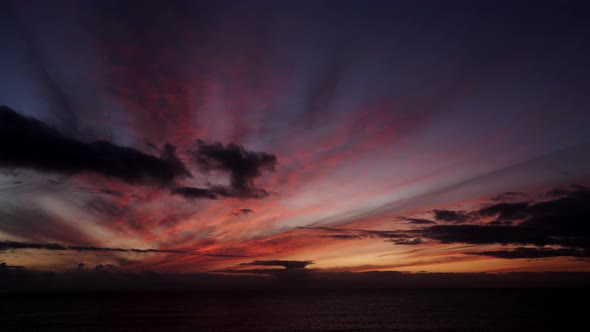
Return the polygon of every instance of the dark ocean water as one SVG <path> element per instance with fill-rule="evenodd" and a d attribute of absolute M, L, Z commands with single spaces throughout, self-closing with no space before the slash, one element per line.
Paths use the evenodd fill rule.
<path fill-rule="evenodd" d="M 258 331 L 331 331 L 335 330 L 354 331 L 558 331 L 587 330 L 589 313 L 587 292 L 575 289 L 457 289 L 434 290 L 422 289 L 400 290 L 338 291 L 271 291 L 142 293 L 113 292 L 73 293 L 0 294 L 0 331 Z"/>

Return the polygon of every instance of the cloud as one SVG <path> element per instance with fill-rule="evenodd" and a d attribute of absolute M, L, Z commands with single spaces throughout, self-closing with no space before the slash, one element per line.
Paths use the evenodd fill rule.
<path fill-rule="evenodd" d="M 294 269 L 298 268 L 303 269 L 308 265 L 313 264 L 313 261 L 305 260 L 307 261 L 287 260 L 257 260 L 252 262 L 246 263 L 241 263 L 240 266 L 282 266 L 288 269 Z"/>
<path fill-rule="evenodd" d="M 218 197 L 217 193 L 212 189 L 192 187 L 176 187 L 171 189 L 171 194 L 181 196 L 188 199 L 199 199 L 204 198 L 213 199 L 217 199 Z"/>
<path fill-rule="evenodd" d="M 171 189 L 171 194 L 180 196 L 189 199 L 201 199 L 205 198 L 214 200 L 222 198 L 254 198 L 259 199 L 268 196 L 269 194 L 266 190 L 257 188 L 252 188 L 248 194 L 248 196 L 244 196 L 244 192 L 241 191 L 237 192 L 230 187 L 222 186 L 214 186 L 209 188 L 195 187 L 176 187 Z"/>
<path fill-rule="evenodd" d="M 217 197 L 262 198 L 269 195 L 267 190 L 255 187 L 254 180 L 262 175 L 262 171 L 274 171 L 277 164 L 277 160 L 276 156 L 269 153 L 248 151 L 242 146 L 235 144 L 224 145 L 218 142 L 208 144 L 198 139 L 195 143 L 195 147 L 192 151 L 193 160 L 202 172 L 219 171 L 229 173 L 230 179 L 230 185 L 226 187 L 219 186 L 207 189 Z M 194 195 L 187 195 L 186 197 L 198 198 Z M 203 197 L 211 198 L 210 194 Z"/>
<path fill-rule="evenodd" d="M 146 183 L 159 184 L 169 183 L 178 178 L 191 177 L 190 173 L 176 155 L 174 146 L 166 144 L 160 157 L 149 155 L 129 147 L 123 147 L 104 141 L 99 141 L 88 143 L 64 136 L 54 128 L 34 118 L 24 116 L 5 106 L 0 106 L 0 149 L 1 153 L 0 168 L 30 169 L 42 172 L 52 172 L 69 175 L 84 173 L 95 173 L 106 177 L 113 178 L 134 184 L 142 184 Z"/>
<path fill-rule="evenodd" d="M 351 239 L 374 238 L 397 239 L 407 239 L 412 237 L 407 231 L 403 231 L 373 230 L 349 229 L 326 227 L 307 227 L 303 226 L 297 228 L 304 229 L 322 231 L 333 233 L 336 234 L 325 235 L 321 237 L 329 237 L 339 239 Z"/>
<path fill-rule="evenodd" d="M 401 216 L 403 217 L 397 217 L 398 219 L 408 221 L 408 224 L 422 225 L 425 224 L 433 224 L 437 223 L 432 220 L 419 218 L 413 218 L 405 217 Z"/>
<path fill-rule="evenodd" d="M 118 197 L 122 197 L 123 193 L 120 191 L 110 189 L 106 188 L 98 188 L 92 187 L 78 186 L 77 188 L 78 190 L 90 193 L 96 194 L 100 194 Z"/>
<path fill-rule="evenodd" d="M 479 252 L 472 252 L 468 254 L 475 255 L 486 256 L 509 259 L 514 259 L 529 258 L 527 259 L 541 258 L 565 256 L 576 257 L 590 257 L 590 251 L 577 249 L 565 248 L 560 249 L 544 248 L 536 248 L 518 247 L 518 248 L 510 250 L 485 251 Z"/>
<path fill-rule="evenodd" d="M 504 203 L 496 203 L 493 199 L 491 204 L 472 211 L 434 210 L 436 219 L 454 223 L 462 222 L 463 224 L 425 226 L 408 230 L 369 230 L 345 229 L 330 227 L 298 227 L 302 229 L 312 230 L 330 233 L 322 236 L 342 240 L 370 238 L 381 238 L 398 245 L 416 245 L 431 241 L 446 243 L 519 245 L 533 245 L 540 248 L 521 248 L 513 250 L 479 252 L 471 254 L 508 258 L 550 257 L 561 256 L 586 257 L 590 246 L 590 190 L 581 186 L 576 186 L 552 199 L 535 203 L 522 202 Z M 553 245 L 564 247 L 561 249 L 547 249 L 542 246 Z M 485 224 L 481 221 L 491 217 L 499 218 Z M 412 218 L 401 217 L 400 219 L 412 221 Z M 542 197 L 547 197 L 546 192 Z"/>
<path fill-rule="evenodd" d="M 516 203 L 500 203 L 488 206 L 479 210 L 477 213 L 483 217 L 493 216 L 497 216 L 501 220 L 517 220 L 525 218 L 527 215 L 529 204 L 525 202 L 520 202 Z"/>
<path fill-rule="evenodd" d="M 158 249 L 118 248 L 91 246 L 69 245 L 54 243 L 39 243 L 27 242 L 5 241 L 0 241 L 0 252 L 6 251 L 23 250 L 29 249 L 38 250 L 61 251 L 95 252 L 106 252 L 135 253 L 146 254 L 153 253 L 176 254 L 181 254 L 193 256 L 200 256 L 224 258 L 243 258 L 248 256 L 241 255 L 207 252 L 186 251 L 180 250 Z"/>
<path fill-rule="evenodd" d="M 238 210 L 231 213 L 231 215 L 237 216 L 242 215 L 250 214 L 255 212 L 251 209 L 247 208 L 242 208 Z"/>
<path fill-rule="evenodd" d="M 434 217 L 436 221 L 450 222 L 459 223 L 463 223 L 469 221 L 471 217 L 463 211 L 446 210 L 438 209 L 433 210 Z"/>
<path fill-rule="evenodd" d="M 379 238 L 398 245 L 416 245 L 425 243 L 425 241 L 411 232 L 412 231 L 389 231 L 371 230 L 349 229 L 344 229 L 325 227 L 298 227 L 301 229 L 306 229 L 323 231 L 332 233 L 334 234 L 322 235 L 319 237 L 343 240 L 355 240 L 369 238 Z M 418 219 L 421 223 L 422 219 Z M 435 223 L 431 221 L 428 223 Z"/>
<path fill-rule="evenodd" d="M 425 241 L 419 238 L 415 238 L 411 239 L 404 239 L 392 240 L 390 241 L 397 245 L 417 245 L 425 243 Z"/>
<path fill-rule="evenodd" d="M 31 249 L 61 251 L 80 251 L 103 252 L 117 252 L 140 253 L 179 253 L 184 254 L 187 252 L 175 250 L 149 249 L 123 248 L 96 247 L 94 246 L 71 246 L 55 243 L 32 243 L 26 242 L 4 241 L 0 241 L 0 251 Z"/>
<path fill-rule="evenodd" d="M 438 225 L 425 228 L 418 231 L 419 235 L 423 237 L 445 243 L 489 244 L 531 244 L 540 246 L 552 244 L 556 244 L 557 241 L 538 230 L 525 228 L 517 226 L 471 225 Z"/>
<path fill-rule="evenodd" d="M 581 186 L 577 186 L 573 189 L 562 193 L 556 197 L 554 191 L 548 192 L 552 199 L 531 204 L 524 202 L 495 204 L 468 213 L 482 217 L 496 216 L 509 222 L 515 219 L 523 221 L 514 225 L 506 225 L 506 221 L 496 220 L 486 225 L 478 224 L 456 225 L 438 225 L 424 228 L 415 231 L 423 237 L 447 243 L 490 244 L 511 244 L 543 246 L 548 245 L 559 245 L 568 249 L 559 251 L 548 251 L 541 248 L 535 255 L 543 254 L 547 255 L 556 254 L 563 255 L 569 253 L 576 257 L 581 253 L 577 250 L 590 250 L 590 195 L 590 190 Z M 505 252 L 497 253 L 498 258 L 503 255 L 513 257 L 519 254 L 524 255 L 524 250 L 513 252 Z M 528 254 L 533 251 L 526 249 Z M 548 197 L 547 193 L 542 196 Z"/>

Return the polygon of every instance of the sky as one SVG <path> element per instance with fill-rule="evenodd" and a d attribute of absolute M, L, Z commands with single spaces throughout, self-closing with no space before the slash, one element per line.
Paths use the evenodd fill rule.
<path fill-rule="evenodd" d="M 172 273 L 264 273 L 276 268 L 337 272 L 395 271 L 414 272 L 493 272 L 590 271 L 590 96 L 590 48 L 587 42 L 590 32 L 584 3 L 572 1 L 200 1 L 24 1 L 2 1 L 0 13 L 0 137 L 0 261 L 7 265 L 47 271 L 66 271 L 79 267 Z"/>

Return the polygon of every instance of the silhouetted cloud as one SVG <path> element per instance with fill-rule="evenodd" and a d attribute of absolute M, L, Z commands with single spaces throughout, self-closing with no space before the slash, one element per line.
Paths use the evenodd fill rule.
<path fill-rule="evenodd" d="M 469 220 L 471 218 L 464 212 L 466 211 L 458 211 L 448 210 L 436 209 L 432 211 L 434 215 L 435 220 L 437 221 L 450 222 L 459 223 L 463 223 Z"/>
<path fill-rule="evenodd" d="M 38 250 L 61 251 L 97 252 L 109 252 L 132 253 L 139 253 L 143 254 L 156 253 L 179 254 L 198 256 L 226 258 L 244 258 L 248 256 L 242 255 L 226 253 L 205 252 L 189 251 L 165 249 L 151 249 L 123 248 L 116 248 L 92 246 L 68 245 L 56 243 L 39 243 L 27 242 L 5 241 L 0 241 L 0 252 L 4 251 L 21 250 L 31 249 Z"/>
<path fill-rule="evenodd" d="M 328 227 L 298 227 L 302 229 L 320 231 L 328 234 L 320 236 L 344 240 L 368 238 L 382 238 L 399 245 L 418 245 L 430 240 L 445 243 L 521 245 L 534 245 L 540 248 L 521 248 L 514 250 L 479 252 L 474 254 L 506 258 L 552 257 L 559 256 L 586 257 L 590 246 L 590 190 L 582 186 L 574 186 L 557 196 L 551 195 L 552 199 L 535 203 L 522 202 L 504 203 L 494 203 L 472 211 L 433 210 L 437 220 L 464 224 L 426 226 L 407 230 L 365 230 Z M 498 217 L 491 222 L 481 223 L 481 218 Z M 541 248 L 548 245 L 562 246 L 560 249 Z M 401 217 L 400 219 L 412 221 L 412 218 Z"/>
<path fill-rule="evenodd" d="M 123 196 L 123 193 L 119 191 L 105 188 L 100 188 L 90 187 L 78 186 L 77 188 L 78 190 L 90 193 L 99 194 L 109 195 L 112 196 L 119 197 Z"/>
<path fill-rule="evenodd" d="M 498 219 L 503 220 L 516 220 L 525 218 L 527 215 L 529 204 L 525 202 L 520 202 L 516 203 L 500 203 L 488 206 L 479 210 L 478 213 L 481 217 L 497 216 Z"/>
<path fill-rule="evenodd" d="M 470 225 L 438 225 L 425 228 L 418 231 L 420 236 L 444 243 L 490 244 L 531 244 L 540 246 L 552 244 L 557 244 L 557 240 L 536 229 L 528 229 L 516 226 Z"/>
<path fill-rule="evenodd" d="M 188 199 L 199 199 L 203 198 L 212 199 L 217 199 L 218 195 L 212 189 L 192 187 L 176 187 L 171 189 L 171 194 L 181 196 Z"/>
<path fill-rule="evenodd" d="M 516 258 L 520 255 L 569 255 L 577 257 L 590 248 L 590 194 L 590 190 L 582 186 L 577 186 L 559 194 L 551 193 L 553 199 L 532 204 L 526 202 L 508 203 L 501 203 L 485 207 L 470 213 L 479 215 L 483 217 L 492 216 L 507 220 L 522 219 L 523 221 L 515 225 L 506 225 L 505 221 L 492 222 L 487 225 L 476 224 L 462 225 L 438 225 L 425 228 L 417 231 L 423 237 L 447 243 L 492 244 L 513 244 L 542 246 L 549 245 L 559 245 L 566 248 L 553 251 L 541 248 L 533 253 L 532 249 L 526 248 L 515 251 L 504 251 L 495 253 L 497 257 Z"/>
<path fill-rule="evenodd" d="M 301 229 L 305 229 L 329 232 L 335 234 L 324 235 L 321 237 L 329 237 L 339 239 L 354 239 L 373 238 L 396 239 L 409 239 L 413 237 L 408 231 L 398 231 L 376 230 L 349 229 L 326 227 L 307 227 L 303 226 L 297 228 Z"/>
<path fill-rule="evenodd" d="M 425 243 L 425 241 L 419 238 L 415 238 L 411 239 L 404 239 L 392 240 L 390 241 L 397 245 L 417 245 Z"/>
<path fill-rule="evenodd" d="M 176 187 L 171 189 L 171 194 L 181 196 L 187 199 L 201 199 L 205 198 L 214 200 L 222 198 L 257 198 L 255 199 L 261 198 L 268 196 L 268 192 L 262 189 L 257 188 L 252 190 L 249 194 L 249 196 L 242 196 L 243 192 L 235 192 L 232 188 L 223 186 L 214 186 L 209 188 L 191 187 Z"/>
<path fill-rule="evenodd" d="M 287 269 L 300 268 L 304 268 L 308 265 L 313 264 L 313 261 L 307 261 L 285 260 L 257 260 L 252 262 L 246 263 L 241 263 L 240 266 L 282 266 Z"/>
<path fill-rule="evenodd" d="M 403 217 L 397 217 L 398 219 L 408 221 L 408 224 L 422 225 L 425 224 L 433 224 L 437 223 L 432 220 L 420 218 L 413 218 L 405 217 L 401 216 Z"/>
<path fill-rule="evenodd" d="M 106 247 L 84 246 L 71 246 L 55 243 L 32 243 L 26 242 L 4 241 L 0 241 L 0 251 L 31 249 L 63 251 L 90 251 L 97 252 L 101 251 L 108 252 L 118 252 L 141 253 L 185 253 L 187 252 L 176 250 L 148 249 L 124 248 L 112 248 Z"/>
<path fill-rule="evenodd" d="M 31 169 L 42 172 L 54 172 L 69 175 L 90 172 L 136 184 L 149 182 L 159 184 L 168 183 L 178 178 L 191 177 L 190 173 L 176 155 L 174 146 L 166 144 L 160 157 L 149 155 L 129 147 L 123 147 L 104 141 L 99 141 L 88 143 L 64 136 L 55 129 L 34 118 L 21 115 L 6 106 L 0 106 L 0 149 L 1 153 L 0 164 L 1 168 Z"/>
<path fill-rule="evenodd" d="M 488 221 L 488 225 L 512 225 L 514 224 L 510 221 L 504 220 L 494 220 L 489 222 Z"/>
<path fill-rule="evenodd" d="M 590 257 L 590 251 L 586 250 L 566 248 L 557 249 L 547 248 L 535 248 L 520 247 L 510 250 L 485 251 L 468 253 L 474 255 L 486 256 L 509 259 L 514 259 L 529 258 L 527 259 L 541 258 L 565 256 L 578 257 Z"/>
<path fill-rule="evenodd" d="M 274 171 L 277 163 L 276 156 L 269 153 L 248 151 L 242 146 L 235 144 L 224 145 L 218 142 L 208 144 L 198 139 L 195 143 L 195 147 L 192 152 L 194 162 L 198 166 L 200 170 L 205 172 L 216 171 L 228 172 L 230 176 L 230 183 L 229 187 L 217 186 L 209 189 L 195 188 L 199 190 L 192 193 L 185 190 L 186 196 L 182 193 L 176 193 L 185 197 L 194 198 L 228 197 L 247 198 L 262 198 L 269 195 L 267 190 L 255 187 L 254 180 L 262 175 L 262 171 Z M 200 192 L 207 189 L 208 193 Z"/>

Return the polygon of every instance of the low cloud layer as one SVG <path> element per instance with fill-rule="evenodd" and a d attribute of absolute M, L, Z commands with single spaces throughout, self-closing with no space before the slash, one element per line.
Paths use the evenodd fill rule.
<path fill-rule="evenodd" d="M 590 257 L 590 251 L 586 249 L 574 249 L 570 248 L 562 249 L 540 248 L 535 248 L 519 247 L 512 250 L 503 250 L 489 251 L 473 252 L 469 254 L 473 255 L 488 256 L 492 257 L 510 259 L 529 259 L 553 257 L 569 256 L 572 257 Z"/>
<path fill-rule="evenodd" d="M 566 256 L 577 257 L 589 257 L 590 246 L 590 190 L 582 186 L 575 186 L 553 191 L 540 195 L 546 199 L 535 203 L 527 202 L 499 202 L 495 198 L 481 208 L 472 211 L 432 210 L 434 217 L 437 221 L 450 222 L 454 224 L 440 224 L 404 230 L 366 230 L 323 227 L 299 227 L 303 229 L 321 231 L 328 234 L 321 237 L 346 240 L 368 238 L 381 238 L 398 245 L 416 245 L 432 241 L 448 244 L 458 243 L 475 245 L 496 244 L 508 246 L 517 245 L 522 247 L 500 250 L 473 252 L 468 254 L 508 259 L 556 257 Z M 423 219 L 400 217 L 412 224 L 427 225 L 432 221 Z"/>
<path fill-rule="evenodd" d="M 372 230 L 350 229 L 324 227 L 298 227 L 301 229 L 306 229 L 325 232 L 330 234 L 325 235 L 321 235 L 321 237 L 345 240 L 352 240 L 368 238 L 377 238 L 384 239 L 397 245 L 415 245 L 424 243 L 425 242 L 410 231 L 404 231 Z"/>
<path fill-rule="evenodd" d="M 241 263 L 240 266 L 282 266 L 286 268 L 286 269 L 303 268 L 313 263 L 313 261 L 305 261 L 285 260 L 257 260 L 252 262 L 246 263 Z"/>
<path fill-rule="evenodd" d="M 586 249 L 590 248 L 590 226 L 588 222 L 590 218 L 590 190 L 581 187 L 576 190 L 565 191 L 562 195 L 551 199 L 535 203 L 522 202 L 493 204 L 471 212 L 468 214 L 495 219 L 495 221 L 519 221 L 514 225 L 486 225 L 482 224 L 450 225 L 438 225 L 425 228 L 420 231 L 421 236 L 440 241 L 450 243 L 457 242 L 473 244 L 529 244 L 538 246 L 555 245 L 572 248 Z"/>
<path fill-rule="evenodd" d="M 195 256 L 201 256 L 225 258 L 243 258 L 248 256 L 219 253 L 176 250 L 168 249 L 158 249 L 118 248 L 91 246 L 69 245 L 54 243 L 38 243 L 28 242 L 6 241 L 0 241 L 0 252 L 6 251 L 23 250 L 29 249 L 38 250 L 61 251 L 95 252 L 134 253 L 147 254 L 151 253 L 174 254 L 181 254 Z"/>
<path fill-rule="evenodd" d="M 139 253 L 169 253 L 184 254 L 188 252 L 176 250 L 148 249 L 126 248 L 94 247 L 96 246 L 72 246 L 55 243 L 34 243 L 26 242 L 4 241 L 0 241 L 0 251 L 20 250 L 29 249 L 47 250 L 56 251 L 79 251 L 102 252 L 116 252 Z"/>
<path fill-rule="evenodd" d="M 397 219 L 407 221 L 408 224 L 420 225 L 429 224 L 435 224 L 436 222 L 432 220 L 420 218 L 399 217 L 398 217 Z"/>

